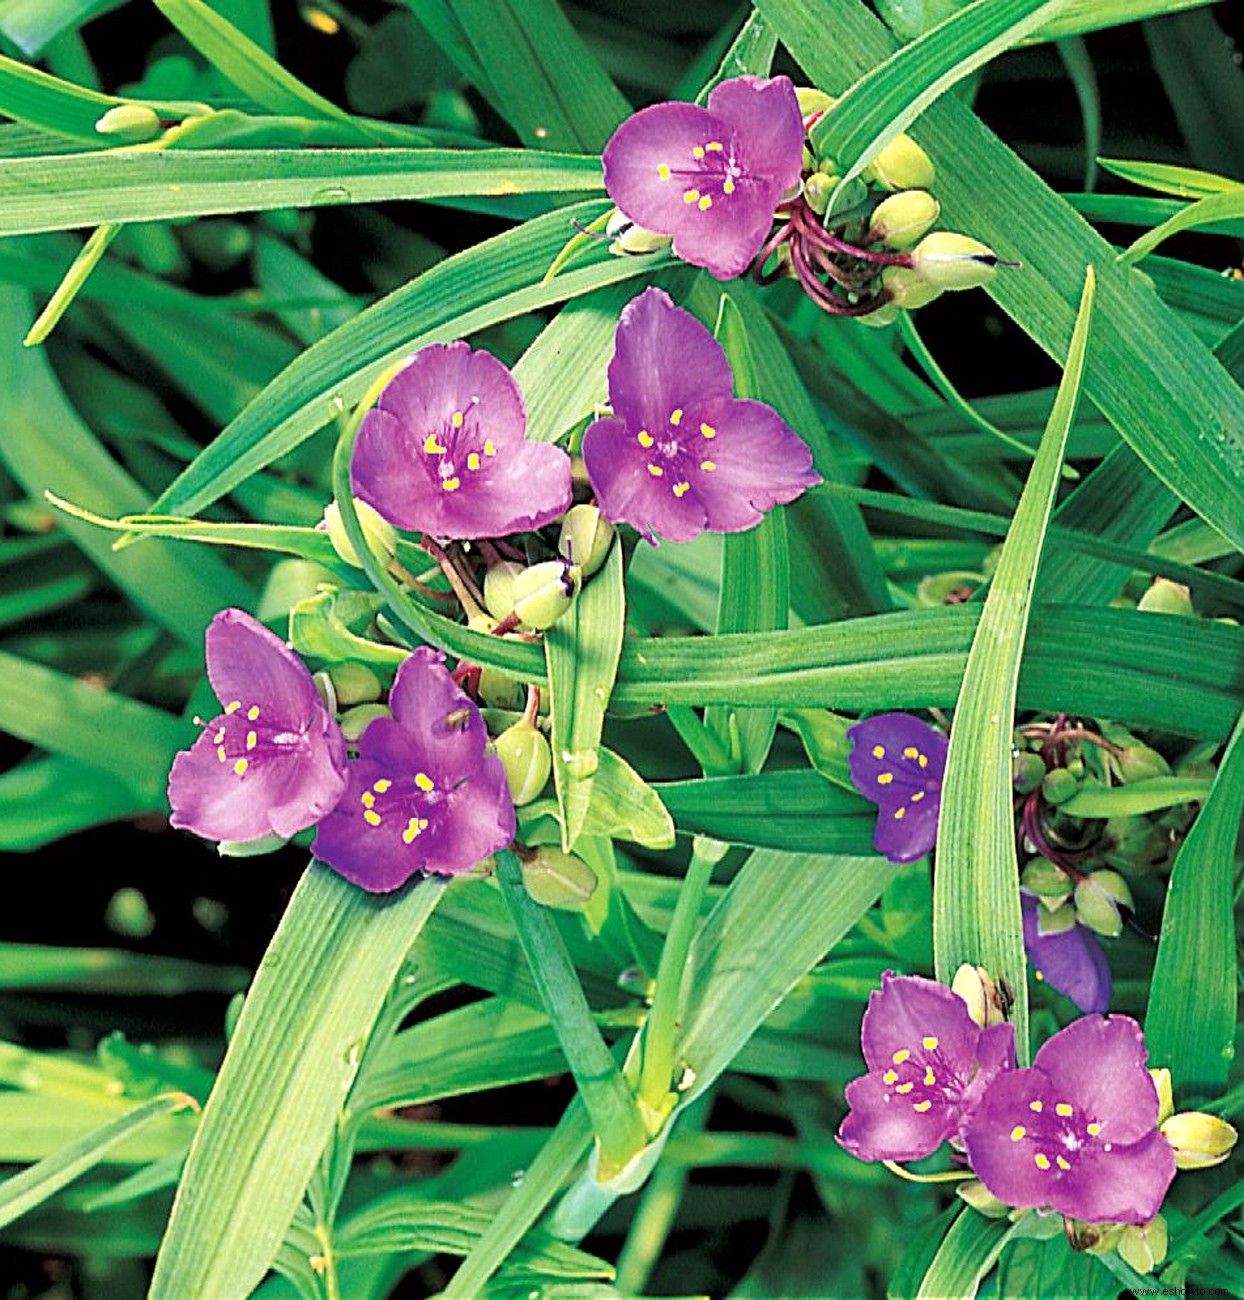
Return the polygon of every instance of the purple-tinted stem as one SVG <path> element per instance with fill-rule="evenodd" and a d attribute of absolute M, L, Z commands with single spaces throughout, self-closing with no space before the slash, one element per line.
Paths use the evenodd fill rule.
<path fill-rule="evenodd" d="M 861 248 L 846 241 L 831 233 L 808 215 L 810 210 L 804 207 L 796 210 L 793 219 L 800 225 L 800 233 L 813 242 L 828 250 L 881 266 L 899 266 L 910 268 L 915 264 L 909 253 L 880 253 Z"/>
<path fill-rule="evenodd" d="M 800 242 L 796 240 L 792 245 L 792 261 L 801 284 L 812 299 L 825 310 L 833 314 L 846 317 L 857 317 L 869 314 L 887 301 L 885 297 L 877 296 L 854 305 L 849 304 L 838 298 L 819 281 L 809 265 Z"/>

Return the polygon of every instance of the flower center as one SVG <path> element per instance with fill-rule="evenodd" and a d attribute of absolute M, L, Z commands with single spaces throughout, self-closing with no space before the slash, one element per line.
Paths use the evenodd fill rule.
<path fill-rule="evenodd" d="M 426 774 L 418 771 L 413 777 L 390 778 L 382 776 L 360 795 L 357 811 L 369 828 L 398 828 L 403 843 L 410 846 L 427 830 L 444 794 Z"/>
<path fill-rule="evenodd" d="M 306 727 L 292 731 L 284 721 L 263 719 L 260 704 L 235 700 L 226 704 L 224 713 L 208 725 L 219 763 L 230 766 L 236 776 L 243 777 L 257 764 L 292 755 L 307 739 Z"/>
<path fill-rule="evenodd" d="M 464 486 L 464 477 L 478 472 L 486 459 L 497 455 L 497 446 L 489 439 L 480 440 L 482 431 L 473 410 L 481 399 L 474 395 L 462 410 L 454 410 L 446 421 L 426 435 L 420 449 L 426 468 L 444 492 L 455 492 Z"/>
<path fill-rule="evenodd" d="M 672 157 L 657 164 L 657 180 L 681 186 L 683 202 L 693 211 L 708 212 L 717 203 L 733 194 L 740 183 L 746 180 L 746 173 L 737 158 L 734 137 L 723 134 L 723 138 L 709 138 L 693 146 L 689 158 Z"/>
<path fill-rule="evenodd" d="M 668 417 L 666 427 L 655 437 L 645 428 L 636 435 L 640 446 L 652 454 L 646 468 L 650 476 L 664 481 L 675 498 L 680 499 L 692 490 L 697 474 L 712 473 L 718 468 L 711 456 L 709 444 L 719 431 L 707 423 L 688 416 L 682 407 L 673 410 Z"/>
<path fill-rule="evenodd" d="M 1050 1103 L 1042 1099 L 1034 1099 L 1028 1103 L 1028 1114 L 1011 1128 L 1009 1135 L 1015 1149 L 1016 1158 L 1028 1162 L 1042 1172 L 1057 1176 L 1071 1171 L 1081 1151 L 1099 1139 L 1101 1125 L 1083 1111 L 1064 1101 Z M 1110 1150 L 1110 1143 L 1105 1143 L 1103 1149 Z"/>
<path fill-rule="evenodd" d="M 939 1040 L 936 1035 L 926 1034 L 914 1046 L 896 1051 L 891 1058 L 891 1066 L 882 1073 L 881 1080 L 886 1087 L 883 1100 L 889 1104 L 907 1104 L 918 1114 L 927 1114 L 935 1106 L 957 1103 L 965 1084 L 940 1050 Z"/>

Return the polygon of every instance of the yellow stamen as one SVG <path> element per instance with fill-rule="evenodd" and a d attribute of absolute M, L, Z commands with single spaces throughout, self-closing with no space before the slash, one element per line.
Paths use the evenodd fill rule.
<path fill-rule="evenodd" d="M 248 760 L 244 758 L 240 758 L 235 762 L 233 770 L 239 776 L 243 776 L 248 767 Z"/>
<path fill-rule="evenodd" d="M 924 1082 L 926 1086 L 933 1086 L 935 1082 L 935 1077 L 934 1072 L 931 1067 L 926 1067 Z"/>
<path fill-rule="evenodd" d="M 1023 1126 L 1016 1125 L 1011 1131 L 1010 1137 L 1013 1142 L 1018 1142 L 1025 1136 L 1026 1130 Z"/>
<path fill-rule="evenodd" d="M 406 829 L 402 832 L 402 838 L 405 843 L 409 845 L 427 827 L 428 823 L 426 819 L 422 819 L 415 817 L 411 817 L 408 822 Z"/>
<path fill-rule="evenodd" d="M 701 462 L 700 468 L 705 471 L 710 472 L 715 471 L 717 465 L 711 460 L 706 460 Z"/>
<path fill-rule="evenodd" d="M 735 182 L 731 179 L 727 178 L 724 182 L 722 187 L 725 194 L 728 195 L 732 194 L 736 190 Z"/>
<path fill-rule="evenodd" d="M 936 1050 L 939 1044 L 939 1039 L 935 1036 L 927 1036 L 922 1039 L 922 1045 L 925 1050 L 931 1051 Z"/>
<path fill-rule="evenodd" d="M 663 470 L 661 467 L 654 464 L 648 464 L 647 468 L 649 473 L 654 477 L 661 477 L 663 474 Z"/>
<path fill-rule="evenodd" d="M 391 787 L 392 781 L 386 778 L 381 778 L 374 783 L 373 788 L 376 792 L 382 794 L 387 792 Z"/>
<path fill-rule="evenodd" d="M 914 1088 L 914 1082 L 910 1081 L 900 1085 L 896 1088 L 896 1092 L 901 1095 L 905 1095 L 911 1092 Z"/>
<path fill-rule="evenodd" d="M 425 773 L 419 772 L 414 779 L 416 786 L 422 791 L 426 793 L 434 790 L 434 783 Z"/>
<path fill-rule="evenodd" d="M 1091 1136 L 1097 1136 L 1101 1130 L 1100 1124 L 1096 1123 L 1090 1123 L 1087 1127 L 1087 1133 Z"/>
<path fill-rule="evenodd" d="M 684 481 L 674 485 L 672 490 L 675 497 L 680 498 L 690 490 L 690 484 Z"/>
<path fill-rule="evenodd" d="M 1060 1155 L 1056 1157 L 1056 1162 L 1060 1170 L 1066 1171 L 1070 1170 L 1071 1166 L 1070 1163 L 1062 1156 Z"/>
<path fill-rule="evenodd" d="M 919 751 L 914 747 L 909 746 L 904 749 L 903 756 L 909 759 L 916 759 L 919 755 Z"/>
<path fill-rule="evenodd" d="M 927 768 L 928 762 L 927 755 L 921 754 L 918 757 L 918 761 L 921 768 Z"/>
<path fill-rule="evenodd" d="M 361 801 L 365 808 L 371 809 L 375 803 L 375 796 L 372 792 L 368 791 L 361 794 Z"/>
<path fill-rule="evenodd" d="M 217 748 L 217 753 L 219 761 L 223 763 L 227 761 L 227 757 L 225 749 L 223 745 L 219 745 Z"/>
<path fill-rule="evenodd" d="M 921 791 L 912 795 L 910 801 L 913 803 L 920 803 L 925 797 L 925 792 Z"/>
<path fill-rule="evenodd" d="M 714 427 L 702 422 L 700 429 L 701 434 L 707 439 L 711 439 L 716 436 L 717 431 Z"/>
<path fill-rule="evenodd" d="M 225 713 L 229 715 L 237 711 L 242 707 L 240 701 L 232 701 L 225 707 Z"/>
<path fill-rule="evenodd" d="M 381 825 L 381 818 L 379 814 L 370 809 L 364 812 L 363 817 L 366 823 L 371 826 L 375 827 Z"/>
<path fill-rule="evenodd" d="M 686 204 L 690 205 L 696 203 L 700 196 L 699 190 L 694 189 L 685 190 L 683 197 Z"/>
<path fill-rule="evenodd" d="M 877 745 L 873 747 L 872 753 L 875 758 L 880 759 L 884 758 L 885 754 L 884 746 Z"/>
<path fill-rule="evenodd" d="M 470 452 L 467 458 L 467 466 L 470 471 L 477 471 L 481 463 L 480 455 L 476 452 Z"/>
<path fill-rule="evenodd" d="M 692 152 L 693 156 L 697 159 L 703 159 L 705 156 L 705 149 L 699 146 L 694 146 Z"/>
<path fill-rule="evenodd" d="M 680 426 L 683 416 L 683 408 L 676 408 L 671 414 L 669 418 L 669 422 L 672 426 L 676 427 Z"/>
<path fill-rule="evenodd" d="M 669 181 L 671 174 L 670 167 L 666 164 L 660 163 L 657 169 L 659 179 L 663 181 Z"/>
<path fill-rule="evenodd" d="M 442 489 L 447 492 L 453 492 L 461 486 L 460 479 L 456 476 L 442 480 Z"/>
<path fill-rule="evenodd" d="M 908 1049 L 902 1049 L 893 1054 L 892 1060 L 894 1064 L 899 1065 L 903 1063 L 910 1057 L 911 1053 Z"/>
<path fill-rule="evenodd" d="M 452 418 L 453 428 L 458 429 L 462 427 L 464 422 L 464 414 L 460 411 L 454 411 Z"/>
<path fill-rule="evenodd" d="M 1041 1113 L 1043 1110 L 1043 1103 L 1039 1100 L 1029 1102 L 1029 1109 L 1036 1113 Z"/>
<path fill-rule="evenodd" d="M 212 742 L 218 745 L 225 739 L 226 733 L 225 729 L 221 728 L 215 735 Z"/>
<path fill-rule="evenodd" d="M 428 435 L 423 444 L 423 449 L 425 454 L 445 454 L 448 448 L 437 441 L 436 435 L 433 433 Z"/>
<path fill-rule="evenodd" d="M 654 443 L 653 437 L 646 431 L 640 431 L 637 437 L 639 444 L 645 448 L 650 448 Z"/>
<path fill-rule="evenodd" d="M 254 730 L 247 732 L 246 743 L 246 749 L 249 751 L 254 749 L 257 744 L 257 734 Z"/>
<path fill-rule="evenodd" d="M 929 1099 L 913 1104 L 913 1110 L 922 1113 L 929 1111 L 931 1109 L 932 1103 Z"/>
<path fill-rule="evenodd" d="M 490 457 L 496 455 L 497 451 L 494 443 L 490 440 L 486 440 L 484 447 L 484 454 Z"/>
<path fill-rule="evenodd" d="M 716 141 L 707 143 L 706 149 L 711 152 L 720 152 L 724 151 L 724 145 Z"/>
<path fill-rule="evenodd" d="M 1072 1115 L 1074 1109 L 1071 1105 L 1064 1103 L 1058 1103 L 1055 1107 L 1056 1114 L 1063 1117 L 1068 1117 Z"/>
<path fill-rule="evenodd" d="M 1036 1166 L 1044 1171 L 1051 1167 L 1049 1159 L 1042 1153 L 1038 1153 L 1034 1158 Z"/>
<path fill-rule="evenodd" d="M 712 201 L 711 196 L 705 195 L 699 199 L 697 206 L 701 211 L 707 211 L 712 205 Z"/>
<path fill-rule="evenodd" d="M 879 775 L 877 779 L 878 784 L 885 785 L 891 784 L 894 778 L 892 773 L 887 772 Z"/>
<path fill-rule="evenodd" d="M 897 1071 L 889 1070 L 883 1076 L 883 1082 L 888 1085 L 892 1085 L 897 1081 L 898 1077 Z"/>
<path fill-rule="evenodd" d="M 252 721 L 257 720 L 260 715 L 260 709 L 258 705 L 253 705 L 247 712 L 247 718 Z"/>
<path fill-rule="evenodd" d="M 894 820 L 901 820 L 905 817 L 906 807 L 901 807 L 894 812 Z"/>

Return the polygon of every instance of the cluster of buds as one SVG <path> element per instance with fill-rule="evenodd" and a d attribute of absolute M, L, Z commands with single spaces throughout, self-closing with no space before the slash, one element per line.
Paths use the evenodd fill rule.
<path fill-rule="evenodd" d="M 925 151 L 910 137 L 902 133 L 884 147 L 857 178 L 844 185 L 834 159 L 820 158 L 805 144 L 802 186 L 776 213 L 779 224 L 753 263 L 753 274 L 762 284 L 792 274 L 816 303 L 831 314 L 861 318 L 871 325 L 891 324 L 901 311 L 925 306 L 946 291 L 976 288 L 992 280 L 1001 261 L 989 247 L 967 235 L 933 229 L 940 216 L 940 205 L 931 192 L 936 170 Z M 801 89 L 796 92 L 806 129 L 811 128 L 835 101 L 820 90 Z"/>

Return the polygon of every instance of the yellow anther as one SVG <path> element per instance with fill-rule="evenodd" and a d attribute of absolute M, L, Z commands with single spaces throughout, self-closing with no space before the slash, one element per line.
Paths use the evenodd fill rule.
<path fill-rule="evenodd" d="M 648 472 L 654 477 L 661 477 L 663 474 L 663 468 L 654 464 L 648 464 L 647 467 Z"/>
<path fill-rule="evenodd" d="M 223 745 L 218 745 L 217 750 L 218 760 L 222 763 L 227 762 L 227 757 L 225 749 Z"/>
<path fill-rule="evenodd" d="M 686 492 L 690 490 L 690 483 L 685 481 L 674 485 L 672 490 L 675 497 L 680 499 Z"/>
<path fill-rule="evenodd" d="M 425 454 L 445 454 L 448 450 L 447 446 L 440 444 L 437 440 L 436 434 L 432 433 L 427 436 L 423 445 L 423 450 Z"/>
<path fill-rule="evenodd" d="M 700 468 L 705 471 L 710 472 L 715 471 L 717 467 L 715 463 L 711 460 L 705 460 L 700 463 Z"/>
<path fill-rule="evenodd" d="M 252 730 L 247 733 L 245 745 L 248 751 L 253 750 L 257 744 L 257 733 Z"/>
<path fill-rule="evenodd" d="M 735 182 L 731 179 L 727 178 L 724 182 L 722 187 L 723 191 L 727 196 L 731 194 L 736 190 Z"/>
<path fill-rule="evenodd" d="M 914 1089 L 914 1082 L 909 1081 L 903 1084 L 901 1084 L 896 1088 L 896 1092 L 901 1095 L 905 1095 Z"/>
<path fill-rule="evenodd" d="M 361 801 L 365 808 L 372 808 L 375 803 L 375 795 L 370 791 L 366 791 L 361 796 Z"/>
<path fill-rule="evenodd" d="M 237 711 L 242 707 L 240 701 L 233 701 L 225 706 L 225 713 L 229 715 Z"/>
<path fill-rule="evenodd" d="M 919 751 L 914 747 L 909 746 L 904 749 L 903 754 L 904 757 L 910 759 L 915 759 L 919 757 Z"/>
<path fill-rule="evenodd" d="M 710 195 L 704 195 L 699 200 L 697 206 L 701 211 L 707 211 L 712 205 L 712 200 Z"/>
<path fill-rule="evenodd" d="M 1066 1171 L 1070 1170 L 1071 1166 L 1070 1163 L 1062 1156 L 1056 1156 L 1056 1162 L 1060 1170 Z"/>
<path fill-rule="evenodd" d="M 381 818 L 379 814 L 370 809 L 364 812 L 363 817 L 366 823 L 371 826 L 375 827 L 381 825 Z"/>
<path fill-rule="evenodd" d="M 921 791 L 912 795 L 910 802 L 915 803 L 921 802 L 925 797 L 925 792 Z"/>
<path fill-rule="evenodd" d="M 464 420 L 464 414 L 460 411 L 454 411 L 452 418 L 452 424 L 455 429 L 459 429 L 463 426 Z"/>
<path fill-rule="evenodd" d="M 490 440 L 486 440 L 484 447 L 484 454 L 489 457 L 494 456 L 498 453 L 494 443 Z"/>
<path fill-rule="evenodd" d="M 671 175 L 670 167 L 666 164 L 662 163 L 657 166 L 658 175 L 660 180 L 665 181 L 669 180 Z"/>
<path fill-rule="evenodd" d="M 918 761 L 921 768 L 927 768 L 928 762 L 927 756 L 923 754 L 918 754 Z"/>
<path fill-rule="evenodd" d="M 924 1079 L 924 1084 L 927 1086 L 933 1086 L 935 1082 L 935 1074 L 931 1067 L 926 1067 Z"/>
<path fill-rule="evenodd" d="M 911 1052 L 907 1049 L 902 1049 L 893 1054 L 892 1060 L 894 1064 L 899 1065 L 905 1062 L 911 1056 Z"/>
<path fill-rule="evenodd" d="M 1101 1125 L 1094 1122 L 1087 1125 L 1087 1132 L 1089 1136 L 1097 1137 L 1101 1130 Z"/>
<path fill-rule="evenodd" d="M 706 423 L 700 424 L 700 433 L 707 439 L 711 439 L 716 436 L 717 430 Z"/>
<path fill-rule="evenodd" d="M 724 145 L 716 141 L 707 143 L 706 149 L 711 152 L 720 152 L 724 151 Z"/>
<path fill-rule="evenodd" d="M 1058 1103 L 1055 1107 L 1056 1114 L 1063 1117 L 1070 1117 L 1073 1113 L 1073 1107 L 1065 1103 Z"/>
<path fill-rule="evenodd" d="M 260 707 L 257 705 L 252 705 L 247 712 L 247 718 L 252 721 L 257 720 L 260 715 Z"/>
<path fill-rule="evenodd" d="M 1034 1158 L 1035 1163 L 1039 1169 L 1044 1171 L 1049 1169 L 1051 1166 L 1049 1159 L 1042 1153 L 1038 1153 Z"/>
<path fill-rule="evenodd" d="M 426 793 L 434 790 L 434 783 L 425 773 L 419 772 L 414 779 L 416 786 L 422 791 Z"/>
<path fill-rule="evenodd" d="M 901 807 L 894 812 L 894 820 L 901 820 L 905 817 L 906 809 L 905 807 Z"/>
<path fill-rule="evenodd" d="M 481 462 L 480 454 L 476 452 L 470 452 L 467 458 L 467 466 L 469 470 L 476 471 L 479 469 Z"/>
<path fill-rule="evenodd" d="M 887 772 L 880 774 L 877 778 L 878 785 L 886 785 L 891 784 L 894 778 L 892 773 Z"/>
<path fill-rule="evenodd" d="M 932 1106 L 931 1100 L 924 1100 L 913 1105 L 913 1110 L 922 1113 L 929 1111 Z"/>
<path fill-rule="evenodd" d="M 1026 1130 L 1023 1126 L 1016 1125 L 1011 1131 L 1010 1137 L 1013 1142 L 1018 1142 L 1025 1136 Z"/>
<path fill-rule="evenodd" d="M 696 203 L 700 197 L 699 191 L 695 189 L 689 189 L 683 194 L 684 202 L 689 205 Z"/>
<path fill-rule="evenodd" d="M 639 444 L 645 448 L 650 448 L 654 443 L 653 437 L 646 431 L 640 431 L 637 437 Z"/>
<path fill-rule="evenodd" d="M 415 817 L 411 817 L 408 822 L 407 826 L 402 833 L 402 838 L 405 843 L 409 845 L 427 827 L 428 823 L 426 819 L 422 819 Z"/>
<path fill-rule="evenodd" d="M 392 781 L 386 778 L 380 778 L 373 785 L 373 789 L 378 793 L 382 794 L 387 792 L 392 786 Z"/>
<path fill-rule="evenodd" d="M 1041 1113 L 1043 1110 L 1043 1103 L 1039 1100 L 1029 1102 L 1029 1109 L 1036 1113 Z"/>
<path fill-rule="evenodd" d="M 694 146 L 692 152 L 693 156 L 697 159 L 703 159 L 705 156 L 705 149 L 699 146 Z"/>
<path fill-rule="evenodd" d="M 680 426 L 684 413 L 682 408 L 676 408 L 671 414 L 669 418 L 669 422 L 672 426 L 676 427 Z"/>
<path fill-rule="evenodd" d="M 460 480 L 457 475 L 443 480 L 441 485 L 443 490 L 447 492 L 452 492 L 458 489 L 461 484 Z"/>
<path fill-rule="evenodd" d="M 223 728 L 217 732 L 213 738 L 213 743 L 219 745 L 225 738 L 226 734 L 226 730 Z"/>
<path fill-rule="evenodd" d="M 936 1050 L 939 1044 L 938 1037 L 929 1035 L 922 1039 L 922 1045 L 925 1050 L 931 1051 Z"/>
<path fill-rule="evenodd" d="M 875 758 L 880 759 L 884 758 L 885 754 L 885 750 L 883 746 L 877 745 L 873 747 L 872 753 Z"/>
<path fill-rule="evenodd" d="M 233 771 L 239 776 L 243 776 L 249 766 L 247 758 L 239 758 L 234 764 Z"/>
<path fill-rule="evenodd" d="M 897 1071 L 889 1070 L 883 1076 L 883 1082 L 888 1085 L 892 1085 L 897 1081 L 898 1077 Z"/>

